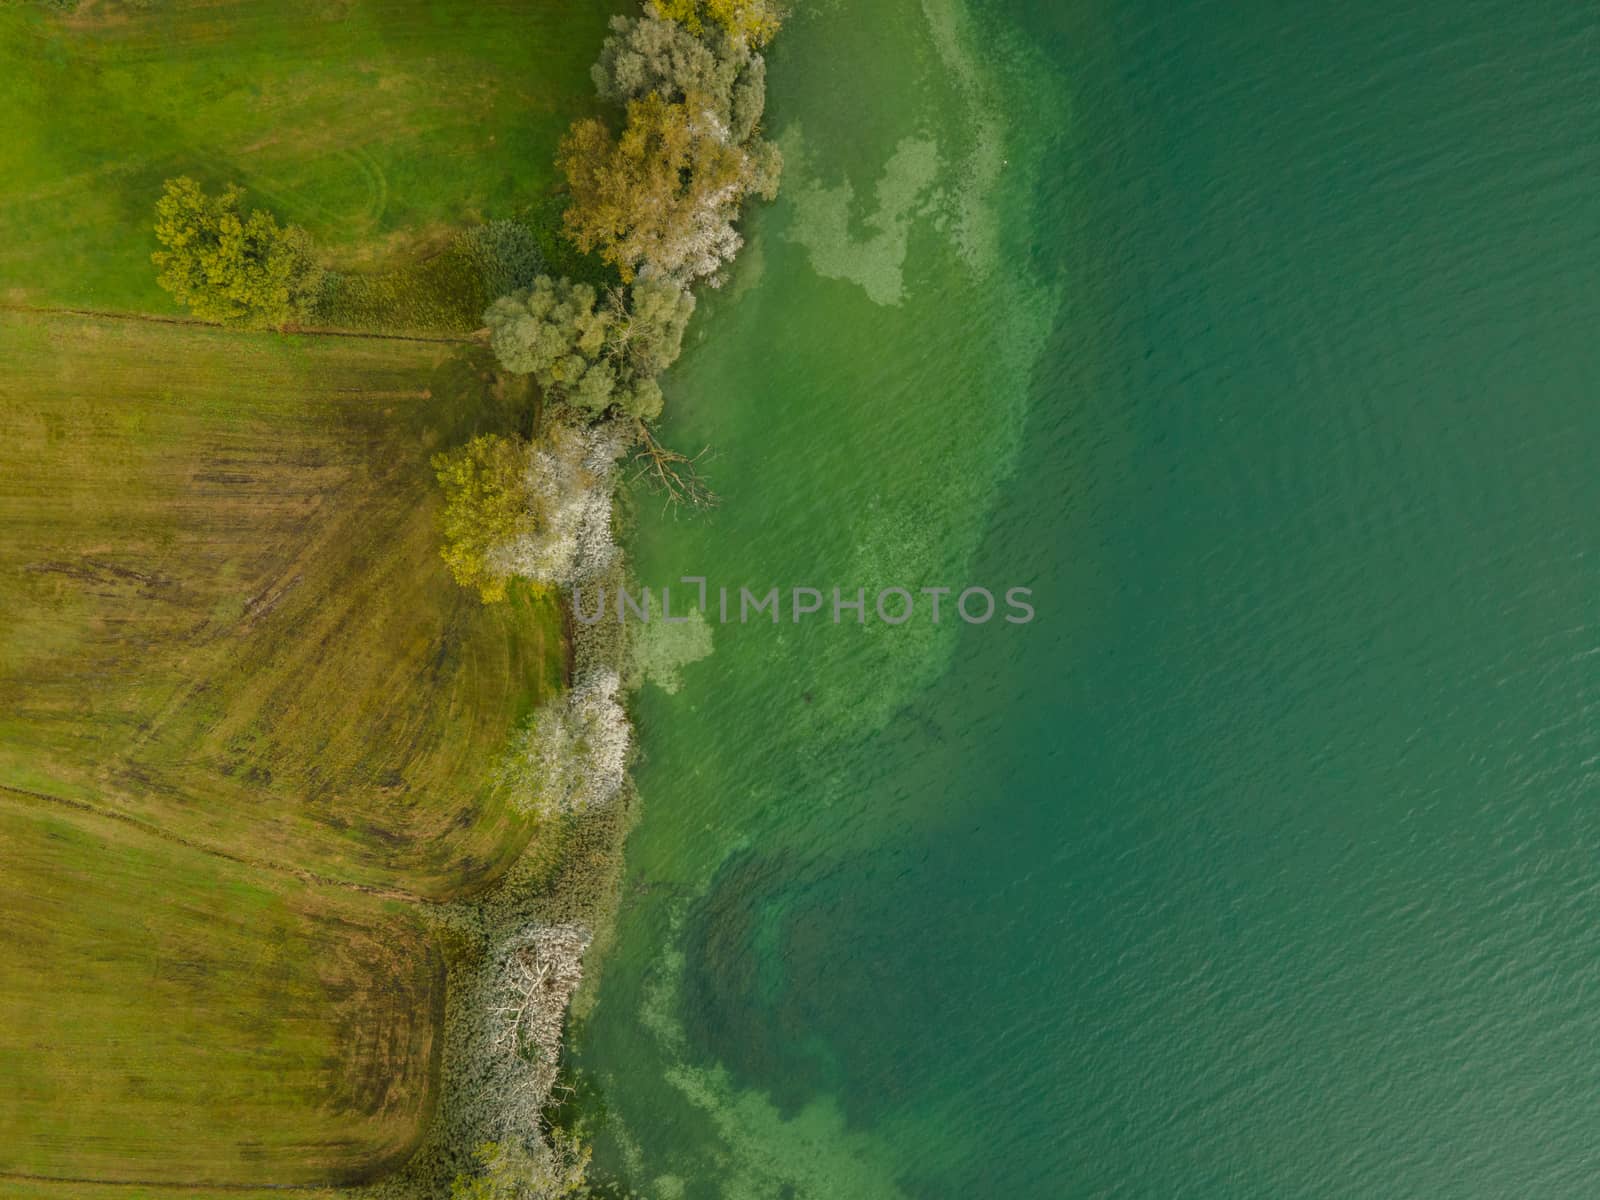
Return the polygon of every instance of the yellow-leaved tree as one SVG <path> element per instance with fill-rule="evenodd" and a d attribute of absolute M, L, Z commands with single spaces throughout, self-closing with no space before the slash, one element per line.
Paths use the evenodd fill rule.
<path fill-rule="evenodd" d="M 280 227 L 274 215 L 264 210 L 241 212 L 244 189 L 231 184 L 216 196 L 208 195 L 194 179 L 181 177 L 166 181 L 164 193 L 156 206 L 155 234 L 165 249 L 153 253 L 159 285 L 200 319 L 244 328 L 278 328 L 309 316 L 323 275 L 313 260 L 309 235 L 297 226 Z"/>
<path fill-rule="evenodd" d="M 495 552 L 533 529 L 534 520 L 529 510 L 529 497 L 524 478 L 527 450 L 521 439 L 484 434 L 451 451 L 434 455 L 432 464 L 445 498 L 439 521 L 442 538 L 441 555 L 457 584 L 476 589 L 485 603 L 505 600 L 509 571 L 494 560 Z"/>
<path fill-rule="evenodd" d="M 775 194 L 781 163 L 774 145 L 758 140 L 750 146 L 731 144 L 712 100 L 695 93 L 678 102 L 669 102 L 654 91 L 628 103 L 626 126 L 617 136 L 602 119 L 578 121 L 563 142 L 557 159 L 568 180 L 572 200 L 563 218 L 567 234 L 584 252 L 598 250 L 604 260 L 615 265 L 626 282 L 645 266 L 681 284 L 715 275 L 743 243 L 733 227 L 746 193 L 755 192 L 769 198 Z"/>

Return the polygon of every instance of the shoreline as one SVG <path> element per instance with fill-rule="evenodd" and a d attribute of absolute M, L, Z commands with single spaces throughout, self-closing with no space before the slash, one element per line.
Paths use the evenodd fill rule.
<path fill-rule="evenodd" d="M 574 1010 L 591 1008 L 614 937 L 625 875 L 625 843 L 642 809 L 630 766 L 638 753 L 633 715 L 626 713 L 627 765 L 614 795 L 604 803 L 578 811 L 536 814 L 530 836 L 493 883 L 477 896 L 430 907 L 426 918 L 442 949 L 446 974 L 432 1111 L 413 1151 L 400 1169 L 340 1194 L 372 1200 L 396 1200 L 439 1195 L 476 1177 L 473 1162 L 493 1173 L 498 1166 L 484 1152 L 508 1137 L 522 1140 L 515 1153 L 546 1155 L 572 1146 L 588 1163 L 581 1130 L 565 1130 L 543 1115 L 572 1097 L 563 1060 Z M 597 676 L 628 678 L 632 643 L 625 619 L 582 618 L 574 609 L 578 585 L 560 587 L 566 696 Z M 503 1024 L 506 969 L 551 937 L 562 945 L 559 989 L 526 995 L 509 1030 Z M 634 458 L 648 456 L 669 502 L 709 507 L 716 501 L 695 472 L 692 460 L 663 449 L 641 421 Z M 624 483 L 619 470 L 603 475 L 610 534 L 620 542 L 637 530 L 631 516 L 639 479 Z M 708 270 L 702 260 L 678 280 L 690 312 L 697 285 L 718 286 L 744 241 L 734 232 Z M 753 111 L 765 106 L 764 39 L 747 43 L 721 33 L 718 52 L 744 64 L 760 85 Z M 602 72 L 614 42 L 645 21 L 665 27 L 669 20 L 653 0 L 633 20 L 616 16 L 593 76 L 605 100 Z M 538 397 L 532 446 L 555 433 L 548 390 L 531 378 L 529 392 Z M 614 594 L 636 585 L 619 544 L 601 580 Z M 530 1057 L 520 1024 L 530 1014 L 540 1030 Z M 637 279 L 655 280 L 658 269 L 646 259 Z M 759 143 L 760 123 L 753 118 L 746 138 Z M 744 217 L 744 197 L 741 193 L 732 220 Z M 709 206 L 701 215 L 709 221 L 720 214 Z M 501 368 L 519 373 L 500 352 Z M 775 178 L 763 198 L 776 196 Z M 633 272 L 622 267 L 625 286 Z M 629 120 L 639 115 L 630 101 Z"/>

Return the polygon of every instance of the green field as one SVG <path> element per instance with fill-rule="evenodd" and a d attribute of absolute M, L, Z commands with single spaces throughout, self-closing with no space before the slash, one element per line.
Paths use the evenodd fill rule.
<path fill-rule="evenodd" d="M 160 312 L 175 311 L 153 280 L 151 210 L 165 178 L 187 173 L 209 184 L 239 182 L 283 220 L 306 226 L 338 267 L 387 265 L 469 221 L 520 216 L 551 186 L 555 146 L 569 122 L 592 104 L 588 70 L 620 0 L 309 0 L 288 5 L 249 0 L 158 0 L 136 9 L 114 0 L 87 0 L 76 15 L 58 19 L 32 4 L 0 5 L 0 180 L 0 301 Z"/>
<path fill-rule="evenodd" d="M 557 605 L 526 593 L 489 608 L 451 583 L 438 556 L 430 454 L 479 432 L 526 428 L 531 398 L 470 340 L 230 333 L 182 320 L 153 281 L 151 210 L 166 176 L 246 184 L 254 200 L 311 230 L 328 265 L 347 272 L 406 271 L 471 222 L 548 211 L 552 156 L 561 131 L 592 104 L 587 72 L 615 4 L 346 0 L 290 6 L 210 0 L 88 1 L 64 18 L 31 3 L 0 6 L 0 447 L 0 1029 L 0 1198 L 231 1194 L 370 1179 L 404 1159 L 432 1112 L 444 970 L 421 906 L 486 887 L 537 832 L 496 798 L 487 780 L 512 728 L 564 680 L 566 653 Z"/>

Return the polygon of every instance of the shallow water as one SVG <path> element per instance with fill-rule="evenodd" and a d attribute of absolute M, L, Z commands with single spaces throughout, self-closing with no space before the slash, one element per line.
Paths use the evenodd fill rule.
<path fill-rule="evenodd" d="M 1555 2 L 1349 6 L 871 0 L 802 8 L 773 56 L 770 126 L 788 157 L 784 197 L 756 217 L 734 281 L 702 306 L 694 346 L 670 381 L 670 440 L 692 450 L 709 441 L 723 507 L 707 520 L 642 515 L 634 557 L 652 584 L 703 574 L 717 587 L 1032 586 L 1032 625 L 711 625 L 710 652 L 639 697 L 644 817 L 629 846 L 630 896 L 576 1055 L 608 1107 L 596 1160 L 655 1197 L 886 1197 L 1590 1195 L 1600 1074 L 1600 807 L 1600 446 L 1598 17 Z"/>

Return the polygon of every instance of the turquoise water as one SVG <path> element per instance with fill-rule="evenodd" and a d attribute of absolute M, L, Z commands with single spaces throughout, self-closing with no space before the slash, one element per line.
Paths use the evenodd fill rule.
<path fill-rule="evenodd" d="M 771 129 L 789 158 L 785 197 L 755 218 L 736 279 L 702 307 L 696 343 L 670 381 L 673 442 L 717 447 L 711 469 L 725 505 L 708 520 L 642 514 L 634 557 L 649 582 L 706 574 L 716 586 L 1031 585 L 1039 617 L 1029 626 L 725 626 L 638 696 L 643 800 L 618 943 L 576 1037 L 576 1058 L 607 1107 L 596 1160 L 651 1196 L 919 1200 L 1101 1196 L 1592 1196 L 1600 1163 L 1600 471 L 1600 136 L 1600 17 L 1550 2 L 1394 5 L 863 3 L 803 7 L 773 57 Z"/>

